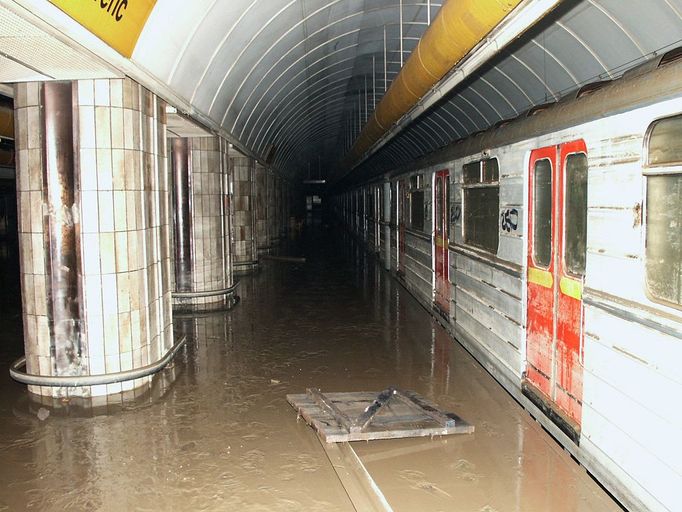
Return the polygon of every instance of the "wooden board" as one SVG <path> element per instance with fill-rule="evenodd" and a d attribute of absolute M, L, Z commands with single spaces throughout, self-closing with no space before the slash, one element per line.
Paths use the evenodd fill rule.
<path fill-rule="evenodd" d="M 434 436 L 473 433 L 474 427 L 463 420 L 457 415 L 439 410 L 437 406 L 414 392 L 397 390 L 390 388 L 381 392 L 322 393 L 318 390 L 312 389 L 305 394 L 297 394 L 287 395 L 287 400 L 298 413 L 318 434 L 322 440 L 328 443 L 367 440 Z"/>

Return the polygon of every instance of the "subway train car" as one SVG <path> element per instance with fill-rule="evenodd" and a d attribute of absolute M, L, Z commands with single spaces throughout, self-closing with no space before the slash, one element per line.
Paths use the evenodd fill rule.
<path fill-rule="evenodd" d="M 408 168 L 399 169 L 338 196 L 335 207 L 347 226 L 456 338 L 555 438 L 624 503 L 650 510 L 679 510 L 682 506 L 682 412 L 679 406 L 682 390 L 682 186 L 682 51 L 673 51 L 633 69 L 617 80 L 591 84 L 555 104 L 544 106 L 431 154 Z"/>

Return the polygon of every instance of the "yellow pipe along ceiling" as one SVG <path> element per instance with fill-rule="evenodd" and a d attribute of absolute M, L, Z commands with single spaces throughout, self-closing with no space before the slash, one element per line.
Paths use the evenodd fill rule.
<path fill-rule="evenodd" d="M 436 84 L 521 2 L 521 0 L 446 0 L 432 24 L 427 30 L 380 102 L 355 142 L 348 156 L 349 163 L 353 165 L 404 115 Z"/>

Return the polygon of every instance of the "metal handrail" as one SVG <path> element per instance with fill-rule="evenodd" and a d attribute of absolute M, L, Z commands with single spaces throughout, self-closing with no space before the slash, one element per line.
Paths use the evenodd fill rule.
<path fill-rule="evenodd" d="M 11 377 L 15 380 L 24 384 L 40 386 L 55 387 L 76 387 L 102 385 L 122 382 L 145 377 L 157 373 L 167 365 L 181 347 L 186 343 L 187 337 L 183 335 L 180 340 L 174 344 L 164 357 L 155 363 L 140 368 L 113 373 L 106 374 L 75 376 L 42 376 L 33 374 L 29 374 L 19 369 L 26 365 L 26 357 L 23 356 L 15 361 L 10 367 L 9 372 Z"/>
<path fill-rule="evenodd" d="M 172 292 L 172 298 L 184 299 L 212 297 L 222 295 L 227 295 L 232 293 L 236 290 L 239 285 L 239 280 L 231 287 L 219 290 L 215 290 L 192 292 Z"/>

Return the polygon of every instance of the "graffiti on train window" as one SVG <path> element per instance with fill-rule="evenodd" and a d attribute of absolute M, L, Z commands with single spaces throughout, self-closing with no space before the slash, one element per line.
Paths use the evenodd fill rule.
<path fill-rule="evenodd" d="M 534 170 L 533 193 L 533 260 L 539 266 L 549 268 L 552 257 L 552 233 L 553 227 L 552 210 L 553 178 L 552 165 L 549 159 L 544 159 L 536 161 Z"/>
<path fill-rule="evenodd" d="M 498 217 L 499 213 L 499 165 L 497 159 L 487 159 L 469 163 L 463 166 L 463 219 L 464 243 L 493 253 L 497 252 L 499 240 Z"/>
<path fill-rule="evenodd" d="M 588 169 L 587 156 L 583 153 L 568 154 L 565 165 L 566 180 L 565 187 L 565 219 L 566 225 L 565 229 L 564 262 L 569 273 L 578 276 L 583 276 L 585 272 L 586 260 L 587 225 L 587 181 Z"/>
<path fill-rule="evenodd" d="M 506 232 L 509 233 L 517 231 L 518 227 L 518 209 L 514 208 L 503 210 L 501 217 L 501 229 Z"/>

